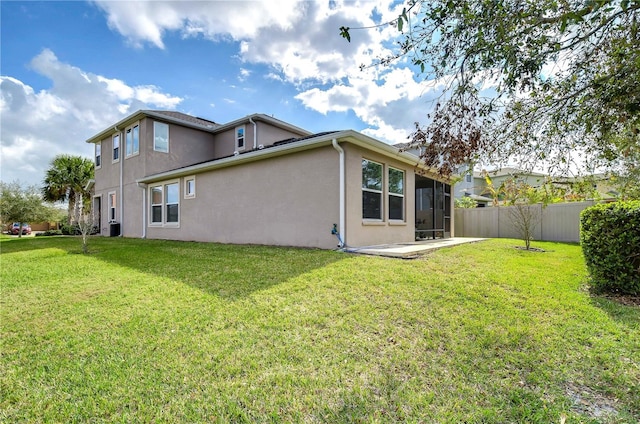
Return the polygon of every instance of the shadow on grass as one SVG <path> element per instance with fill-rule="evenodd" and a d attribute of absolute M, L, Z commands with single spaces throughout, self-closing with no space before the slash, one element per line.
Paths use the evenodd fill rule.
<path fill-rule="evenodd" d="M 613 320 L 623 325 L 629 329 L 640 330 L 640 314 L 637 313 L 640 309 L 640 304 L 636 303 L 640 298 L 638 297 L 631 298 L 622 296 L 614 297 L 601 294 L 595 294 L 591 293 L 591 303 L 606 313 Z"/>
<path fill-rule="evenodd" d="M 346 258 L 338 252 L 313 249 L 251 245 L 229 245 L 212 243 L 94 237 L 89 238 L 89 257 L 101 261 L 161 278 L 185 283 L 211 294 L 231 300 L 246 296 L 256 291 L 263 290 L 300 275 Z M 80 237 L 42 237 L 19 241 L 15 240 L 0 243 L 0 252 L 4 255 L 41 249 L 62 249 L 70 255 L 82 255 L 82 243 Z M 127 279 L 126 270 L 122 270 L 122 278 Z"/>
<path fill-rule="evenodd" d="M 20 238 L 16 236 L 8 236 L 0 238 L 0 253 L 5 254 L 44 249 L 61 249 L 70 252 L 74 249 L 81 253 L 82 247 L 82 243 L 80 237 L 64 236 L 24 236 Z"/>

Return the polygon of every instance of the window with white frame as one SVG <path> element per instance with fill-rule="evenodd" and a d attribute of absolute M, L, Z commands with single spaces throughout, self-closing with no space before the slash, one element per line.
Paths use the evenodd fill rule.
<path fill-rule="evenodd" d="M 184 180 L 184 197 L 187 198 L 194 198 L 196 193 L 195 176 L 190 176 L 192 177 L 186 177 Z"/>
<path fill-rule="evenodd" d="M 113 153 L 112 158 L 113 162 L 115 162 L 119 161 L 120 154 L 120 134 L 117 134 L 113 136 Z"/>
<path fill-rule="evenodd" d="M 125 134 L 125 153 L 126 157 L 128 157 L 139 154 L 139 126 L 140 125 L 136 124 L 131 127 L 127 128 Z"/>
<path fill-rule="evenodd" d="M 179 222 L 179 183 L 176 181 L 167 183 L 151 186 L 150 193 L 150 213 L 151 217 L 150 221 L 152 225 L 157 225 L 161 226 L 168 225 L 177 225 Z"/>
<path fill-rule="evenodd" d="M 117 200 L 116 193 L 114 192 L 109 192 L 108 195 L 109 202 L 108 205 L 109 210 L 108 214 L 109 218 L 109 222 L 115 222 L 116 220 L 116 212 Z"/>
<path fill-rule="evenodd" d="M 163 220 L 162 219 L 163 190 L 163 186 L 157 186 L 151 187 L 151 202 L 150 200 L 151 208 L 151 224 L 162 224 Z"/>
<path fill-rule="evenodd" d="M 388 177 L 388 208 L 389 220 L 404 220 L 404 197 L 405 175 L 404 171 L 390 167 L 389 166 Z"/>
<path fill-rule="evenodd" d="M 101 166 L 101 142 L 97 142 L 95 145 L 95 166 L 96 168 L 100 168 Z"/>
<path fill-rule="evenodd" d="M 169 151 L 169 128 L 168 124 L 160 122 L 154 121 L 154 150 L 159 152 L 168 153 Z"/>
<path fill-rule="evenodd" d="M 245 148 L 245 126 L 240 126 L 235 128 L 236 151 L 244 150 Z"/>
<path fill-rule="evenodd" d="M 165 219 L 166 223 L 179 223 L 179 185 L 177 182 L 175 183 L 165 185 Z"/>
<path fill-rule="evenodd" d="M 362 163 L 362 219 L 369 219 L 382 220 L 382 216 L 383 204 L 382 200 L 383 190 L 383 165 L 363 158 Z"/>

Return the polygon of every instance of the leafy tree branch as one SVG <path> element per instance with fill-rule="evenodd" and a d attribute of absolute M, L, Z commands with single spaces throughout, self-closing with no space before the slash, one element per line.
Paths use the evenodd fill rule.
<path fill-rule="evenodd" d="M 626 153 L 631 145 L 637 147 L 640 142 L 640 39 L 639 30 L 640 0 L 585 0 L 574 2 L 547 0 L 532 2 L 509 0 L 463 0 L 454 2 L 443 0 L 410 0 L 395 23 L 402 32 L 395 52 L 363 66 L 385 66 L 402 57 L 408 57 L 426 79 L 447 81 L 435 109 L 411 136 L 414 145 L 423 147 L 425 163 L 437 166 L 442 174 L 449 174 L 460 165 L 475 159 L 498 163 L 523 158 L 522 166 L 546 165 L 549 169 L 565 170 L 572 164 L 585 168 L 606 167 L 617 173 L 633 173 L 637 163 Z M 340 35 L 352 41 L 350 29 L 342 26 Z"/>

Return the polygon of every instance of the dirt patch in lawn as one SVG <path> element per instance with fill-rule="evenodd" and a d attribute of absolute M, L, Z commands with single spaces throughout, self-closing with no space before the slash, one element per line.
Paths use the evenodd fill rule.
<path fill-rule="evenodd" d="M 527 248 L 523 246 L 514 246 L 514 248 L 521 250 L 533 252 L 545 252 L 547 251 L 541 248 L 531 247 L 529 249 L 525 249 Z"/>
<path fill-rule="evenodd" d="M 568 384 L 565 390 L 566 395 L 573 401 L 573 410 L 581 414 L 594 418 L 601 418 L 610 417 L 618 415 L 616 407 L 616 400 L 605 396 L 598 393 L 586 386 L 574 384 Z"/>
<path fill-rule="evenodd" d="M 616 294 L 598 294 L 596 296 L 610 300 L 626 306 L 633 306 L 640 307 L 640 296 Z"/>

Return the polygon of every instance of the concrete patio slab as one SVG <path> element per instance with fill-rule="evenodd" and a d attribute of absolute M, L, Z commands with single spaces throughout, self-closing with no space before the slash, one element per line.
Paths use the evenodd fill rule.
<path fill-rule="evenodd" d="M 454 238 L 430 240 L 382 245 L 360 247 L 358 248 L 346 248 L 345 252 L 388 257 L 410 259 L 416 258 L 429 251 L 446 247 L 449 247 L 461 244 L 477 242 L 485 240 L 487 238 L 454 237 Z"/>

